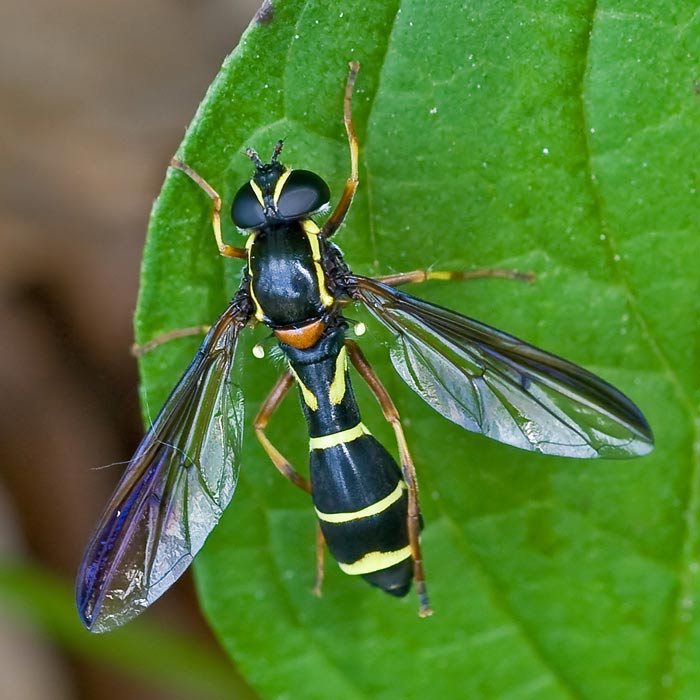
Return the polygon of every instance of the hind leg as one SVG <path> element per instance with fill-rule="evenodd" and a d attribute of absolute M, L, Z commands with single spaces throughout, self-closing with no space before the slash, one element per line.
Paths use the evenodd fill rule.
<path fill-rule="evenodd" d="M 421 525 L 416 472 L 404 435 L 398 412 L 388 393 L 364 356 L 356 342 L 346 339 L 346 345 L 351 361 L 378 400 L 385 418 L 392 426 L 397 442 L 403 476 L 408 488 L 408 529 L 416 588 L 420 603 L 419 614 L 422 618 L 432 614 L 428 597 L 419 535 Z"/>

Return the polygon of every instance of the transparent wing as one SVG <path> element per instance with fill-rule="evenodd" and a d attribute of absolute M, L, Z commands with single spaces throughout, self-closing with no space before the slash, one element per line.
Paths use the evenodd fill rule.
<path fill-rule="evenodd" d="M 85 626 L 92 631 L 103 632 L 127 622 L 156 600 L 186 569 L 219 519 L 231 498 L 237 481 L 240 460 L 244 406 L 240 389 L 233 383 L 231 375 L 239 332 L 247 320 L 233 303 L 210 330 L 189 367 L 172 392 L 134 455 L 104 512 L 84 555 L 77 579 L 76 595 L 79 613 Z"/>
<path fill-rule="evenodd" d="M 548 454 L 582 458 L 623 458 L 644 455 L 653 448 L 652 432 L 645 418 L 633 402 L 605 381 L 582 368 L 500 331 L 454 312 L 416 298 L 368 278 L 354 276 L 351 280 L 354 298 L 365 303 L 371 313 L 394 333 L 395 341 L 391 349 L 392 362 L 404 381 L 432 407 L 454 423 L 507 444 Z"/>

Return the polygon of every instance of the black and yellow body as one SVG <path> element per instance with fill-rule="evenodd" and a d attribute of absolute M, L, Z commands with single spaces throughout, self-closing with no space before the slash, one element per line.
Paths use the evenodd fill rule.
<path fill-rule="evenodd" d="M 256 308 L 254 317 L 273 329 L 300 328 L 321 318 L 333 307 L 334 301 L 327 288 L 326 276 L 322 266 L 321 246 L 327 247 L 326 242 L 319 239 L 317 226 L 310 220 L 275 224 L 250 233 L 246 246 L 248 255 L 248 272 L 250 279 L 250 293 Z"/>
<path fill-rule="evenodd" d="M 255 309 L 255 318 L 272 329 L 288 362 L 289 370 L 296 381 L 310 436 L 310 472 L 311 494 L 325 542 L 344 572 L 363 576 L 367 581 L 394 595 L 402 596 L 409 592 L 413 571 L 408 529 L 408 499 L 406 485 L 396 461 L 363 424 L 350 381 L 345 335 L 347 324 L 340 311 L 336 297 L 338 275 L 329 278 L 326 268 L 343 267 L 339 250 L 319 235 L 321 229 L 309 218 L 276 222 L 273 213 L 285 191 L 273 178 L 264 178 L 262 186 L 250 187 L 259 205 L 265 207 L 265 183 L 269 181 L 272 195 L 268 214 L 274 221 L 261 225 L 249 235 L 246 246 L 249 290 Z M 279 178 L 291 172 L 283 169 Z"/>
<path fill-rule="evenodd" d="M 344 324 L 340 322 L 327 329 L 317 343 L 307 350 L 281 344 L 299 388 L 302 407 L 310 434 L 310 475 L 313 502 L 326 544 L 344 572 L 363 576 L 368 582 L 394 595 L 403 596 L 409 591 L 413 571 L 407 524 L 408 500 L 406 486 L 396 461 L 363 424 L 353 393 L 347 365 Z"/>

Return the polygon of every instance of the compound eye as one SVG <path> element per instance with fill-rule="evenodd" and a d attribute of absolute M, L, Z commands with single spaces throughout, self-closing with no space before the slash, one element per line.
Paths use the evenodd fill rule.
<path fill-rule="evenodd" d="M 258 227 L 264 224 L 266 220 L 264 214 L 264 210 L 254 192 L 250 182 L 248 182 L 238 190 L 233 200 L 231 213 L 234 224 L 239 228 L 244 229 L 249 229 Z"/>
<path fill-rule="evenodd" d="M 315 212 L 328 204 L 330 200 L 330 191 L 328 186 L 322 178 L 313 172 L 305 170 L 292 170 L 284 184 L 277 203 L 277 209 L 281 217 L 288 219 L 292 219 Z"/>

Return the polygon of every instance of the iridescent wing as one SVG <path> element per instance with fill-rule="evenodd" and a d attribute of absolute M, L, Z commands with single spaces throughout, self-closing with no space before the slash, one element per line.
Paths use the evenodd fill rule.
<path fill-rule="evenodd" d="M 232 370 L 239 332 L 248 320 L 235 302 L 222 315 L 208 333 L 191 364 L 172 392 L 131 460 L 102 516 L 84 555 L 77 579 L 76 594 L 79 613 L 86 627 L 95 632 L 107 631 L 130 620 L 153 602 L 174 583 L 189 565 L 229 503 L 236 485 L 240 460 L 244 406 L 240 389 L 232 380 Z"/>
<path fill-rule="evenodd" d="M 500 331 L 454 312 L 416 298 L 368 278 L 353 276 L 351 280 L 352 297 L 366 305 L 371 313 L 395 334 L 390 356 L 395 368 L 406 383 L 432 407 L 446 418 L 467 429 L 519 448 L 548 454 L 582 458 L 625 458 L 647 454 L 653 448 L 653 435 L 648 423 L 636 405 L 611 385 L 584 369 Z"/>

